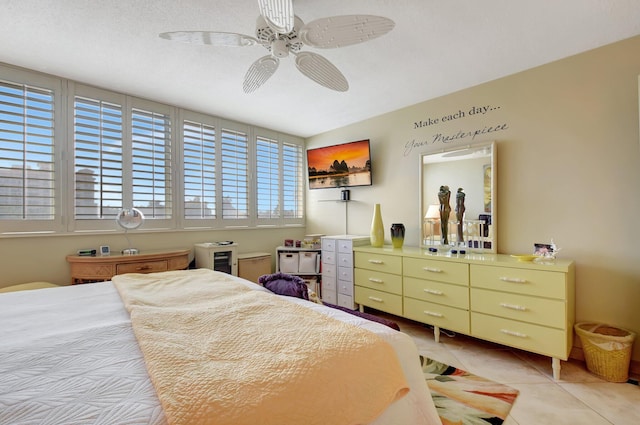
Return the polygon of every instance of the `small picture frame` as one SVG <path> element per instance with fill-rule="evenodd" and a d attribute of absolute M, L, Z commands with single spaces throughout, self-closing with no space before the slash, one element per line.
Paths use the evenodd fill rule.
<path fill-rule="evenodd" d="M 534 243 L 534 250 L 533 254 L 535 255 L 542 256 L 552 256 L 554 253 L 554 249 L 552 245 L 551 244 L 541 243 Z"/>
<path fill-rule="evenodd" d="M 110 254 L 110 247 L 108 246 L 100 246 L 100 255 L 105 256 L 111 255 Z"/>

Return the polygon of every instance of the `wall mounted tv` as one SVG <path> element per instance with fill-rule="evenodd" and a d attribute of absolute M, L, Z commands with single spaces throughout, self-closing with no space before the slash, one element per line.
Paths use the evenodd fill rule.
<path fill-rule="evenodd" d="M 309 185 L 309 189 L 348 187 L 372 185 L 371 160 L 369 139 L 347 143 L 311 149 L 307 149 L 307 158 Z"/>

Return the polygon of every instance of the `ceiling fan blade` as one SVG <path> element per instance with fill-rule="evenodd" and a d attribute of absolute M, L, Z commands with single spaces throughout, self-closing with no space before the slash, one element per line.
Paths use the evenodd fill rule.
<path fill-rule="evenodd" d="M 344 15 L 338 16 L 323 18 L 310 22 L 301 29 L 299 35 L 304 44 L 318 48 L 335 48 L 364 42 L 381 36 L 389 32 L 395 27 L 395 23 L 390 19 L 384 17 L 369 15 Z"/>
<path fill-rule="evenodd" d="M 243 89 L 245 93 L 251 93 L 256 90 L 268 80 L 276 71 L 279 65 L 279 59 L 270 55 L 267 55 L 254 62 L 246 73 L 243 85 Z"/>
<path fill-rule="evenodd" d="M 258 0 L 260 13 L 265 19 L 270 28 L 271 28 L 276 32 L 282 34 L 288 34 L 294 29 L 294 23 L 293 0 Z"/>
<path fill-rule="evenodd" d="M 204 31 L 178 31 L 174 32 L 165 32 L 158 35 L 162 38 L 169 40 L 195 44 L 220 46 L 241 47 L 254 45 L 259 42 L 254 38 L 250 36 L 236 33 Z"/>
<path fill-rule="evenodd" d="M 306 76 L 317 83 L 323 86 L 336 91 L 344 92 L 348 90 L 349 85 L 343 74 L 330 62 L 322 56 L 311 52 L 301 52 L 296 55 L 296 67 Z"/>

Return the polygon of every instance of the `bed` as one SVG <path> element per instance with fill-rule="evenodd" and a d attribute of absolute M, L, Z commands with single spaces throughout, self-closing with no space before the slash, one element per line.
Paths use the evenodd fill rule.
<path fill-rule="evenodd" d="M 113 277 L 115 281 L 0 294 L 0 424 L 32 424 L 170 424 L 307 424 L 330 425 L 368 423 L 377 425 L 420 424 L 441 424 L 420 369 L 417 349 L 411 338 L 386 326 L 303 299 L 279 296 L 249 281 L 205 269 Z M 354 349 L 333 346 L 341 341 L 351 345 L 354 339 L 359 345 Z M 203 332 L 193 337 L 181 333 L 187 328 Z M 289 344 L 293 339 L 302 345 Z"/>

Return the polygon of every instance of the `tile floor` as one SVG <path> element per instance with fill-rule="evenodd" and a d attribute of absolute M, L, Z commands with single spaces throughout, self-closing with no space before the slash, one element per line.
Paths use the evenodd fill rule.
<path fill-rule="evenodd" d="M 463 369 L 480 376 L 506 384 L 518 389 L 520 393 L 504 425 L 636 425 L 640 424 L 640 387 L 629 383 L 610 383 L 589 373 L 584 363 L 571 359 L 567 362 L 562 362 L 561 380 L 553 381 L 550 358 L 475 339 L 463 335 L 447 336 L 441 333 L 440 344 L 434 341 L 433 330 L 421 324 L 393 316 L 386 316 L 398 323 L 403 331 L 414 338 L 420 353 L 431 358 Z"/>

